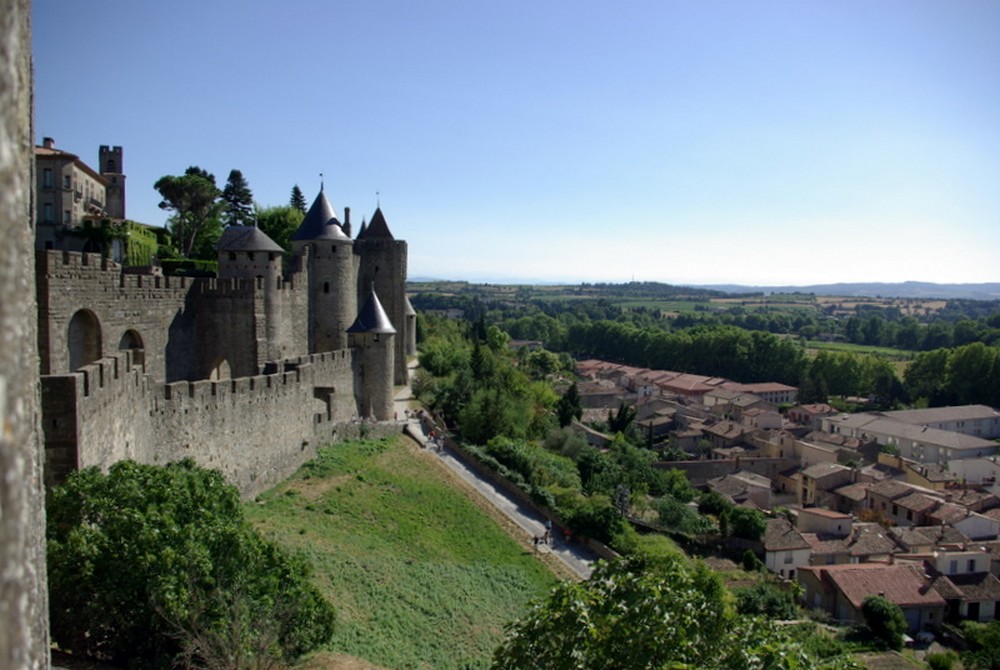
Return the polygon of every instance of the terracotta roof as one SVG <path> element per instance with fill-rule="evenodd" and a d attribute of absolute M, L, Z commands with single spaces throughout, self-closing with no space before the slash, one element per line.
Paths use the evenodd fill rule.
<path fill-rule="evenodd" d="M 846 485 L 838 488 L 833 491 L 836 494 L 859 503 L 867 498 L 867 492 L 874 484 L 866 482 L 858 482 Z"/>
<path fill-rule="evenodd" d="M 836 566 L 801 568 L 822 574 L 847 598 L 856 609 L 860 609 L 865 598 L 872 595 L 882 595 L 892 602 L 902 607 L 923 606 L 944 606 L 945 602 L 941 595 L 931 587 L 921 568 L 913 565 L 889 565 L 869 563 Z"/>
<path fill-rule="evenodd" d="M 870 489 L 870 493 L 884 497 L 893 500 L 900 498 L 913 492 L 913 487 L 900 481 L 892 480 L 887 480 L 873 485 Z"/>
<path fill-rule="evenodd" d="M 915 492 L 893 501 L 894 503 L 903 508 L 909 510 L 919 513 L 927 513 L 942 504 L 941 500 L 916 492 Z"/>
<path fill-rule="evenodd" d="M 884 416 L 894 420 L 917 425 L 923 425 L 962 420 L 988 419 L 1000 417 L 1000 411 L 984 405 L 966 405 L 962 406 L 943 407 L 882 412 Z"/>
<path fill-rule="evenodd" d="M 777 551 L 803 549 L 808 549 L 810 545 L 799 531 L 785 518 L 781 517 L 767 520 L 767 527 L 762 541 L 766 551 Z"/>
<path fill-rule="evenodd" d="M 1000 601 L 1000 581 L 994 574 L 987 572 L 956 575 L 939 575 L 933 579 L 932 584 L 934 589 L 938 591 L 944 598 L 950 600 L 957 599 L 974 602 L 979 601 Z"/>
<path fill-rule="evenodd" d="M 816 479 L 831 475 L 851 471 L 849 467 L 835 463 L 817 463 L 806 468 L 801 472 L 804 476 Z"/>
<path fill-rule="evenodd" d="M 799 511 L 800 516 L 804 514 L 818 516 L 830 519 L 844 520 L 851 519 L 850 515 L 820 507 L 815 507 L 813 508 L 805 508 Z"/>
<path fill-rule="evenodd" d="M 847 554 L 849 550 L 847 538 L 843 538 L 833 537 L 825 534 L 809 533 L 802 533 L 802 537 L 809 543 L 813 555 Z"/>
<path fill-rule="evenodd" d="M 968 542 L 967 536 L 951 526 L 917 526 L 913 527 L 893 527 L 888 531 L 905 550 L 910 551 L 923 546 L 962 545 Z"/>
<path fill-rule="evenodd" d="M 854 527 L 852 536 L 848 543 L 851 555 L 858 557 L 869 557 L 890 554 L 898 549 L 897 544 L 879 524 L 861 524 Z"/>

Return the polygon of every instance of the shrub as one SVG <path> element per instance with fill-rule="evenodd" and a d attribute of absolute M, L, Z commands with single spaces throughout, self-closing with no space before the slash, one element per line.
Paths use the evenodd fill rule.
<path fill-rule="evenodd" d="M 900 607 L 882 596 L 875 595 L 866 597 L 862 604 L 862 612 L 866 625 L 873 635 L 882 641 L 891 649 L 898 650 L 902 648 L 903 636 L 907 629 L 907 623 L 904 615 Z"/>
<path fill-rule="evenodd" d="M 334 612 L 308 581 L 308 564 L 262 539 L 244 518 L 238 494 L 217 472 L 206 470 L 187 460 L 165 466 L 140 465 L 128 460 L 114 464 L 106 476 L 93 467 L 75 473 L 49 496 L 47 507 L 48 567 L 52 639 L 63 648 L 77 654 L 145 668 L 184 664 L 215 668 L 225 657 L 226 668 L 260 667 L 266 659 L 292 659 L 325 643 L 332 637 Z"/>
<path fill-rule="evenodd" d="M 931 653 L 926 656 L 925 661 L 931 670 L 951 670 L 958 660 L 958 655 L 953 651 L 949 651 L 943 652 Z"/>

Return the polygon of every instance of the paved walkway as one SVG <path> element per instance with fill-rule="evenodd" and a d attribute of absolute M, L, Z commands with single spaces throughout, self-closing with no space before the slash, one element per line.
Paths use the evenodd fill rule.
<path fill-rule="evenodd" d="M 545 519 L 533 509 L 526 507 L 488 481 L 484 480 L 468 467 L 447 447 L 439 449 L 430 444 L 430 440 L 424 433 L 419 421 L 415 418 L 408 420 L 407 433 L 432 453 L 436 454 L 440 460 L 477 491 L 488 502 L 503 513 L 521 528 L 525 533 L 529 542 L 534 537 L 541 537 L 546 532 Z M 569 569 L 582 578 L 590 577 L 593 564 L 598 558 L 592 551 L 574 542 L 566 543 L 554 530 L 549 545 L 539 544 L 539 552 L 550 552 L 566 565 Z M 412 397 L 409 387 L 403 387 L 396 392 L 395 399 L 399 417 L 405 416 L 405 412 Z"/>

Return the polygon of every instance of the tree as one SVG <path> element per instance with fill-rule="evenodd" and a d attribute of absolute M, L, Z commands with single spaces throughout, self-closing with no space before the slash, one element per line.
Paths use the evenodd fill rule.
<path fill-rule="evenodd" d="M 243 516 L 238 493 L 217 471 L 208 471 L 187 460 L 165 466 L 140 465 L 128 460 L 113 464 L 106 476 L 93 467 L 71 474 L 65 485 L 54 489 L 47 501 L 47 542 L 52 640 L 76 654 L 147 667 L 161 667 L 184 658 L 204 663 L 215 653 L 245 659 L 245 664 L 224 666 L 239 669 L 268 659 L 289 660 L 330 640 L 335 612 L 308 581 L 308 564 L 261 538 Z"/>
<path fill-rule="evenodd" d="M 659 670 L 665 668 L 746 669 L 823 667 L 808 655 L 783 630 L 759 618 L 736 616 L 720 578 L 699 563 L 690 567 L 681 556 L 671 555 L 650 562 L 631 558 L 598 565 L 590 579 L 580 583 L 564 581 L 554 589 L 546 600 L 535 602 L 527 615 L 510 628 L 507 639 L 494 651 L 492 670 L 531 668 L 542 670 Z"/>
<path fill-rule="evenodd" d="M 229 174 L 226 185 L 223 190 L 221 196 L 224 203 L 224 217 L 228 225 L 251 225 L 254 220 L 254 208 L 253 197 L 247 181 L 239 170 L 233 169 Z"/>
<path fill-rule="evenodd" d="M 582 413 L 581 401 L 576 383 L 573 383 L 560 398 L 557 405 L 558 418 L 560 427 L 565 427 L 570 425 L 574 419 L 580 420 Z"/>
<path fill-rule="evenodd" d="M 865 598 L 862 604 L 862 614 L 867 626 L 874 636 L 883 641 L 889 648 L 897 650 L 902 649 L 903 636 L 907 629 L 907 622 L 905 616 L 900 607 L 883 596 L 873 595 Z"/>
<path fill-rule="evenodd" d="M 292 236 L 301 224 L 304 216 L 299 210 L 292 206 L 283 206 L 258 208 L 255 214 L 256 226 L 286 251 L 291 251 L 290 241 Z"/>
<path fill-rule="evenodd" d="M 289 205 L 303 214 L 307 213 L 307 203 L 302 191 L 296 183 L 292 189 Z"/>
<path fill-rule="evenodd" d="M 190 257 L 199 239 L 220 232 L 221 224 L 218 220 L 221 208 L 218 200 L 220 192 L 216 185 L 214 176 L 200 168 L 193 166 L 188 168 L 184 175 L 178 176 L 167 175 L 160 178 L 154 185 L 162 197 L 159 208 L 174 212 L 170 222 L 170 229 L 174 243 L 183 257 Z"/>
<path fill-rule="evenodd" d="M 758 540 L 766 533 L 767 521 L 763 513 L 758 510 L 744 507 L 734 506 L 729 509 L 728 513 L 732 534 L 736 537 L 749 540 Z"/>

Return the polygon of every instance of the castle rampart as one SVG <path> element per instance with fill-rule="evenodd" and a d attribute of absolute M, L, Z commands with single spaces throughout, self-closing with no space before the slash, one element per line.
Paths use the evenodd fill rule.
<path fill-rule="evenodd" d="M 314 454 L 317 446 L 358 432 L 354 383 L 355 351 L 346 349 L 294 358 L 274 364 L 270 373 L 229 379 L 156 383 L 135 364 L 129 350 L 95 362 L 71 374 L 42 376 L 48 484 L 58 482 L 72 470 L 92 466 L 105 469 L 118 460 L 131 459 L 147 463 L 166 463 L 188 457 L 207 467 L 218 469 L 246 496 L 253 496 L 289 475 Z"/>
<path fill-rule="evenodd" d="M 363 244 L 361 256 L 352 252 L 352 242 L 332 217 L 319 221 L 318 237 L 299 245 L 292 274 L 281 278 L 274 243 L 256 228 L 228 227 L 219 246 L 221 278 L 184 279 L 123 271 L 119 265 L 99 255 L 60 251 L 39 251 L 36 256 L 43 421 L 50 484 L 74 469 L 93 466 L 103 469 L 124 458 L 146 463 L 165 463 L 189 457 L 207 467 L 218 469 L 248 497 L 285 478 L 315 453 L 316 446 L 352 436 L 399 431 L 393 419 L 394 333 L 406 328 L 403 316 L 373 332 L 346 333 L 357 315 L 358 265 L 372 253 L 371 276 L 398 312 L 405 306 L 405 242 Z M 267 267 L 251 263 L 266 251 Z"/>

